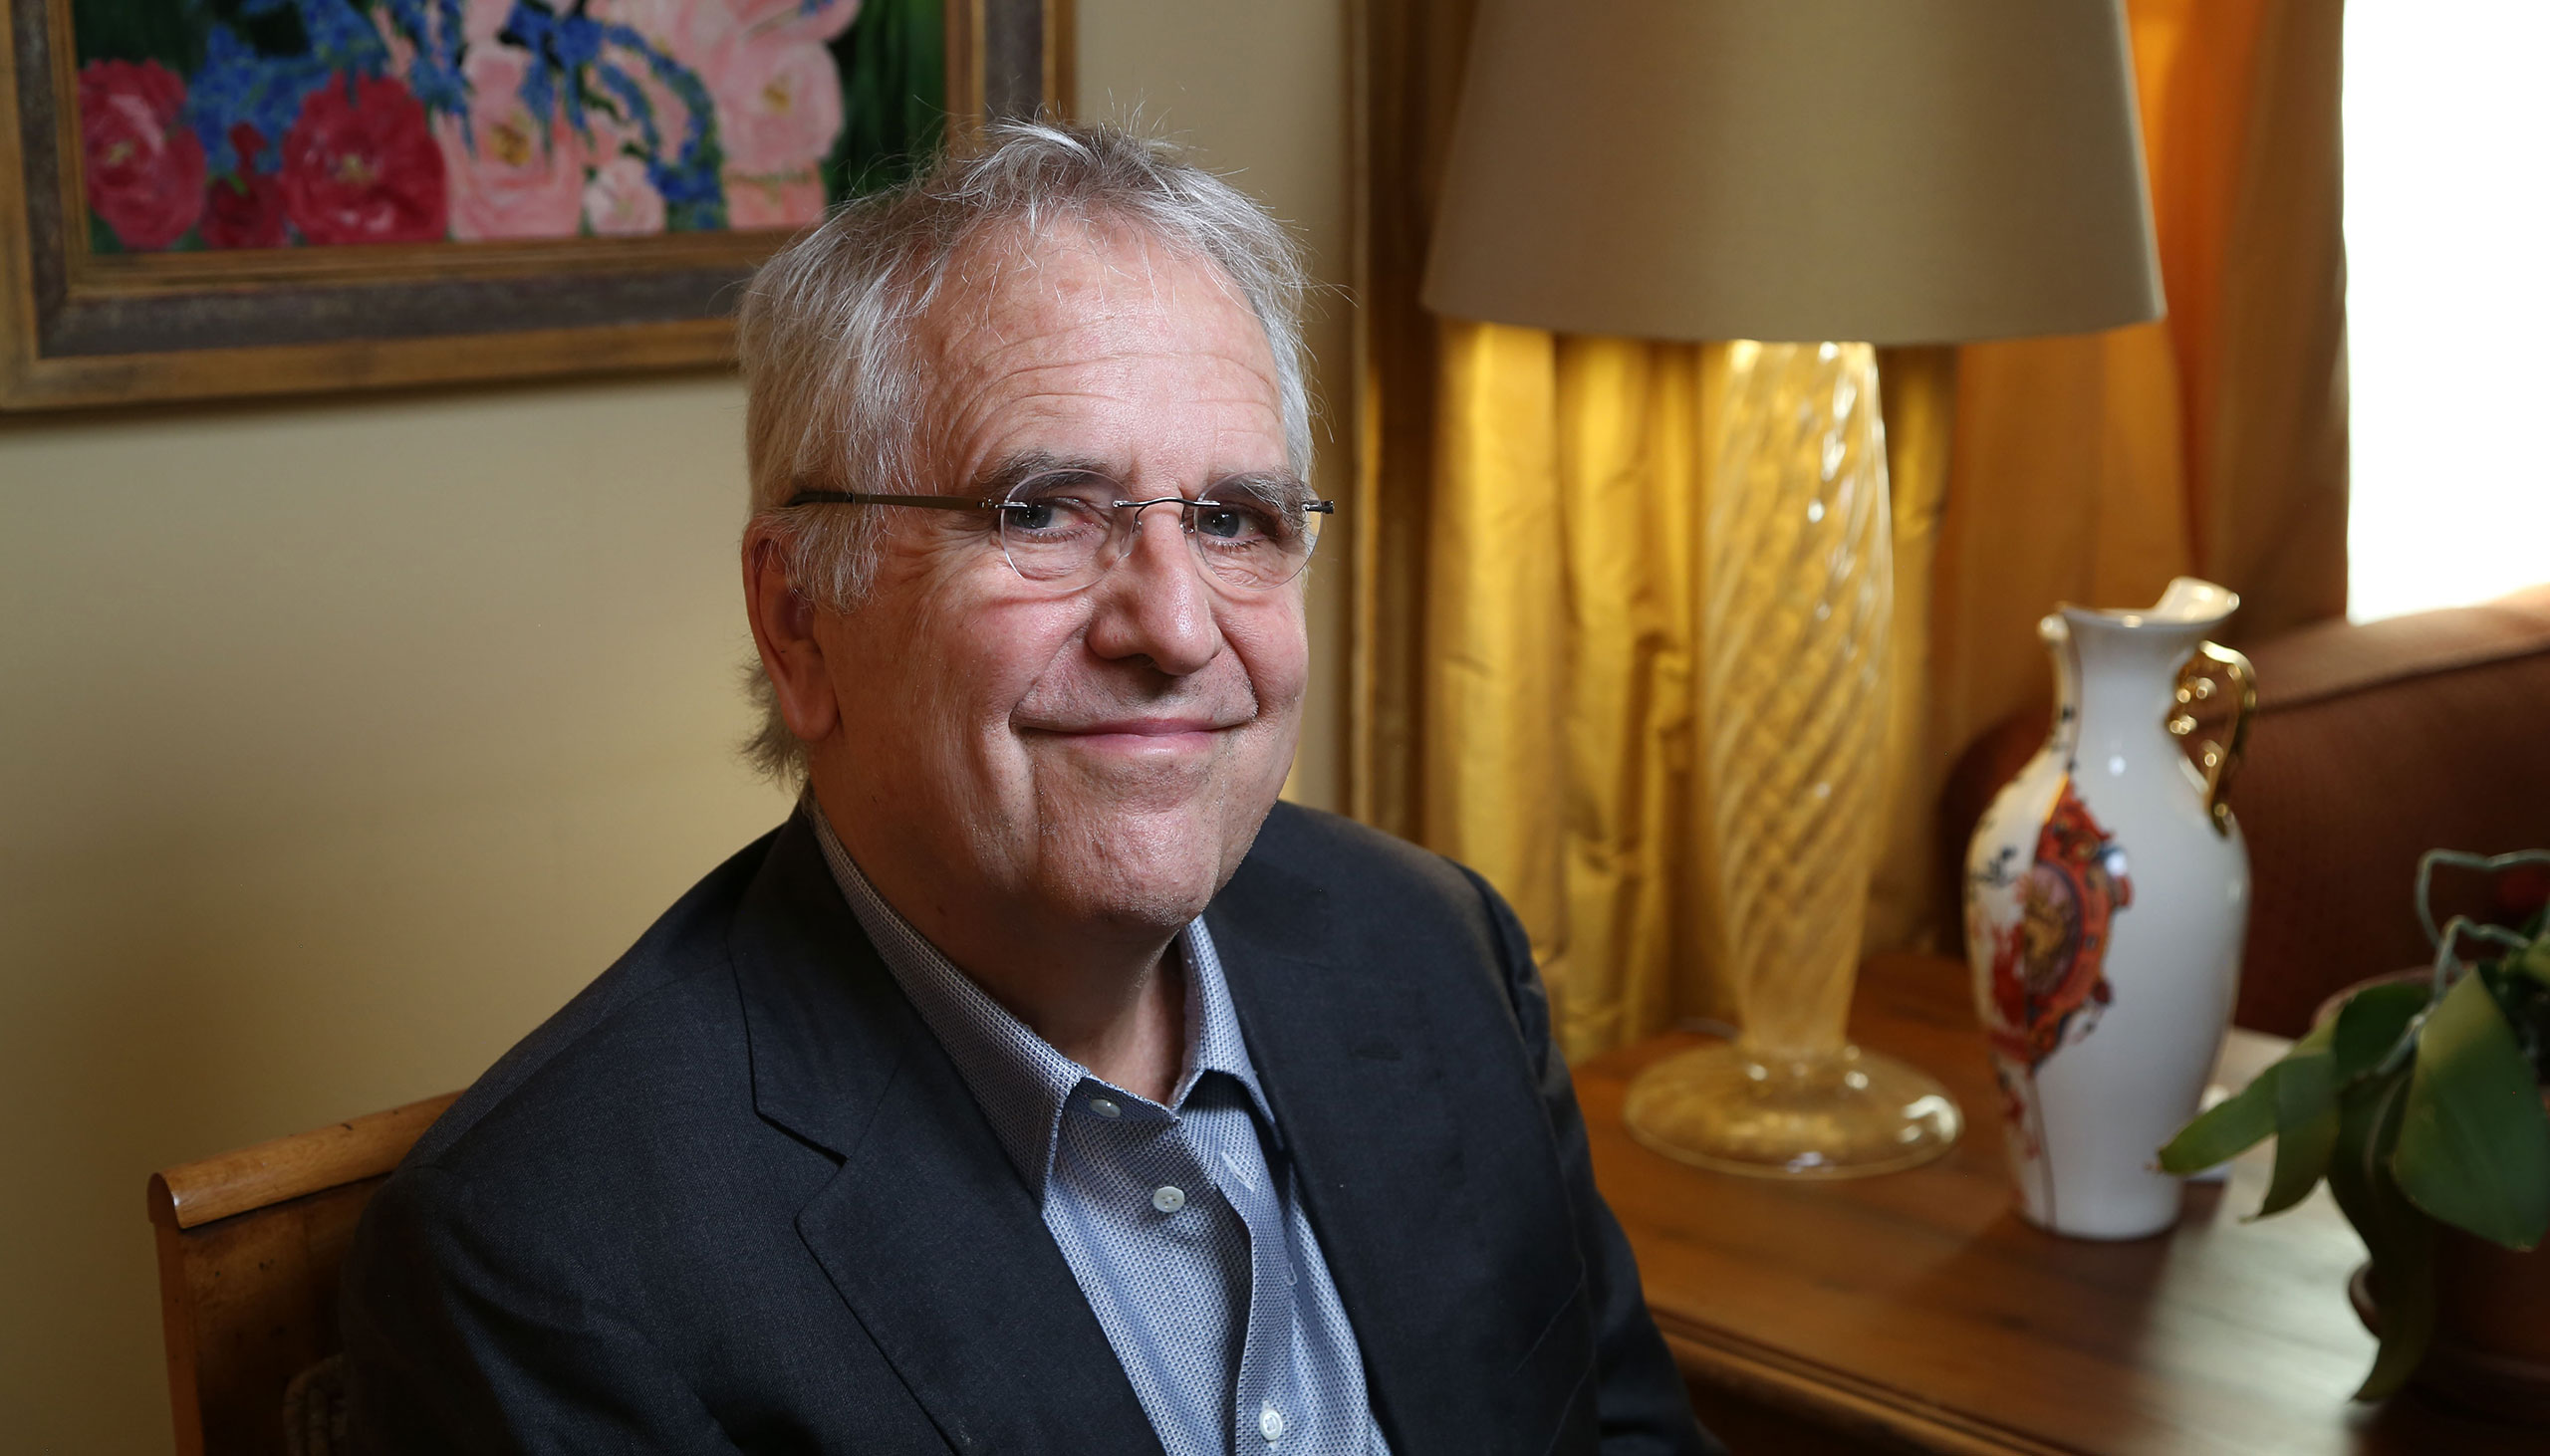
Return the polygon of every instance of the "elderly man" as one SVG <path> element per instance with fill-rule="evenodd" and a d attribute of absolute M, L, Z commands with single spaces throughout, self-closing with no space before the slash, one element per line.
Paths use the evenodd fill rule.
<path fill-rule="evenodd" d="M 1629 1249 L 1592 1183 L 1584 1134 L 1522 931 L 1487 885 L 1454 864 L 1333 818 L 1275 804 L 1297 737 L 1308 659 L 1300 579 L 1328 505 L 1310 497 L 1297 261 L 1283 232 L 1237 192 L 1151 143 L 1109 129 L 1011 125 L 905 188 L 850 206 L 763 269 L 741 316 L 755 512 L 743 538 L 744 596 L 768 691 L 760 755 L 806 785 L 796 817 L 701 881 L 606 975 L 499 1063 L 428 1134 L 371 1205 L 345 1283 L 351 1424 L 372 1451 L 1618 1453 L 1708 1450 L 1642 1300 Z"/>

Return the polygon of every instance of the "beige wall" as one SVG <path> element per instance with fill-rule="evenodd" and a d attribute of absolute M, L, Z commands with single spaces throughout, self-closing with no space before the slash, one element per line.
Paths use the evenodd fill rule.
<path fill-rule="evenodd" d="M 741 495 L 738 389 L 722 376 L 0 421 L 0 1445 L 12 1450 L 149 1452 L 169 1441 L 142 1180 L 153 1167 L 461 1085 L 607 963 L 685 885 L 783 812 L 730 751 L 747 723 L 733 675 L 745 652 L 730 554 Z M 1332 280 L 1345 270 L 1343 22 L 1338 4 L 1081 0 L 1085 109 L 1134 102 L 1304 228 Z M 1295 791 L 1314 803 L 1336 798 L 1335 671 Z M 1342 552 L 1319 587 L 1318 636 L 1335 670 Z M 1315 338 L 1323 359 L 1343 360 L 1344 316 L 1335 306 Z"/>

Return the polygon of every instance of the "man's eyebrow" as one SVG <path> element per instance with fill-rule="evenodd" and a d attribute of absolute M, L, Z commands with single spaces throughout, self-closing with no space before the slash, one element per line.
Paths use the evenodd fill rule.
<path fill-rule="evenodd" d="M 1091 457 L 1063 456 L 1050 451 L 1030 450 L 999 459 L 975 477 L 973 487 L 981 500 L 1001 500 L 1023 483 L 1049 475 L 1087 476 L 1122 484 L 1118 467 Z M 1271 500 L 1295 503 L 1309 499 L 1308 485 L 1290 470 L 1242 472 L 1216 479 L 1202 494 L 1207 498 L 1213 490 L 1247 490 Z"/>
<path fill-rule="evenodd" d="M 1261 500 L 1292 509 L 1311 498 L 1311 485 L 1289 469 L 1254 469 L 1240 474 L 1228 474 L 1207 487 L 1203 495 L 1210 497 L 1216 492 L 1247 492 Z"/>
<path fill-rule="evenodd" d="M 1085 475 L 1114 480 L 1117 472 L 1108 464 L 1087 457 L 1064 457 L 1048 451 L 1032 450 L 998 459 L 975 477 L 973 487 L 982 500 L 1000 500 L 1025 482 L 1047 475 Z"/>
<path fill-rule="evenodd" d="M 1214 482 L 1206 492 L 1208 497 L 1213 491 L 1230 490 L 1248 491 L 1266 500 L 1295 505 L 1311 498 L 1307 482 L 1289 470 L 1275 471 L 1247 472 L 1224 477 Z"/>

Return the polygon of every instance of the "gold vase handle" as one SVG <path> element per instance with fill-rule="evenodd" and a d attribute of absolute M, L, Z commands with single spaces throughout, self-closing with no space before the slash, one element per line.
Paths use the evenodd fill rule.
<path fill-rule="evenodd" d="M 2240 764 L 2257 702 L 2254 668 L 2242 653 L 2205 640 L 2179 669 L 2174 698 L 2180 709 L 2166 725 L 2174 736 L 2187 737 L 2200 726 L 2189 708 L 2215 695 L 2214 675 L 2218 673 L 2234 692 L 2225 739 L 2206 740 L 2199 749 L 2199 763 L 2204 775 L 2204 807 L 2217 835 L 2227 837 L 2231 827 L 2230 811 L 2221 801 L 2231 776 Z"/>

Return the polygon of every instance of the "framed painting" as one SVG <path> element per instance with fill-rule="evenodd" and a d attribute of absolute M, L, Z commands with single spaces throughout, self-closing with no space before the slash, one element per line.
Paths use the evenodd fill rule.
<path fill-rule="evenodd" d="M 904 175 L 954 128 L 1065 107 L 1070 93 L 1070 0 L 4 0 L 10 20 L 0 40 L 0 409 L 36 409 L 711 364 L 729 358 L 735 288 L 778 245 L 838 201 Z"/>

